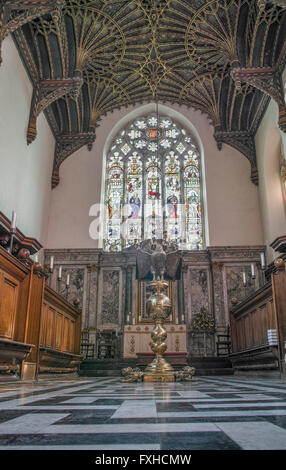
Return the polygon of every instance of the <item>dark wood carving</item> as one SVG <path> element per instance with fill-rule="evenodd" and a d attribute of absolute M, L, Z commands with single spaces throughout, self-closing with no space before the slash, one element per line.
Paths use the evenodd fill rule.
<path fill-rule="evenodd" d="M 236 68 L 231 71 L 233 79 L 237 82 L 245 82 L 260 90 L 268 95 L 275 100 L 278 105 L 279 109 L 279 121 L 278 121 L 280 129 L 286 132 L 286 109 L 284 93 L 285 93 L 281 73 L 277 67 L 272 67 L 264 68 Z"/>
<path fill-rule="evenodd" d="M 24 260 L 28 258 L 27 251 L 32 255 L 38 252 L 43 246 L 35 239 L 30 237 L 26 237 L 17 227 L 14 239 L 13 250 L 13 255 L 20 259 Z M 9 246 L 10 238 L 10 231 L 11 221 L 0 211 L 0 244 L 3 248 L 7 248 Z"/>
<path fill-rule="evenodd" d="M 26 339 L 26 324 L 29 313 L 30 305 L 29 303 L 33 296 L 32 288 L 31 269 L 9 254 L 0 246 L 0 290 L 1 294 L 0 311 L 0 371 L 5 372 L 16 372 L 20 374 L 23 362 L 31 351 L 33 347 L 33 343 L 29 343 Z"/>
<path fill-rule="evenodd" d="M 9 35 L 25 24 L 38 17 L 48 13 L 53 13 L 53 19 L 59 19 L 59 11 L 63 4 L 64 0 L 1 0 L 0 5 L 0 65 L 2 61 L 1 54 L 1 45 L 3 40 Z"/>
<path fill-rule="evenodd" d="M 279 259 L 278 264 L 276 261 L 276 266 L 280 266 L 272 276 L 272 283 L 274 306 L 276 318 L 277 330 L 279 346 L 279 353 L 281 365 L 281 371 L 285 380 L 286 376 L 286 334 L 286 289 L 285 291 L 286 283 L 286 277 L 285 264 L 284 260 Z"/>
<path fill-rule="evenodd" d="M 269 0 L 272 2 L 270 3 L 276 4 L 276 5 L 281 7 L 286 8 L 286 0 Z M 264 8 L 267 2 L 267 0 L 258 0 L 258 3 L 261 4 L 261 8 Z"/>
<path fill-rule="evenodd" d="M 242 152 L 250 162 L 252 180 L 257 184 L 256 159 L 254 143 L 255 134 L 271 97 L 277 101 L 279 106 L 279 126 L 285 130 L 285 106 L 281 94 L 281 75 L 286 62 L 286 14 L 284 0 L 179 0 L 103 2 L 99 0 L 67 0 L 63 3 L 59 1 L 37 2 L 38 15 L 22 17 L 35 2 L 5 2 L 7 10 L 2 9 L 2 39 L 9 25 L 25 63 L 31 75 L 37 96 L 32 106 L 28 135 L 28 142 L 34 139 L 36 114 L 43 108 L 57 140 L 53 173 L 53 187 L 58 183 L 60 162 L 79 148 L 79 137 L 94 132 L 102 117 L 117 108 L 157 100 L 162 103 L 176 103 L 196 109 L 207 115 L 215 129 L 215 138 L 220 148 L 225 142 Z M 62 94 L 62 84 L 50 94 L 42 95 L 43 88 L 38 85 L 69 77 L 74 77 L 76 72 L 82 75 L 83 83 L 76 98 L 69 93 Z M 74 140 L 74 145 L 66 144 L 66 135 Z M 9 3 L 15 8 L 7 16 Z M 50 13 L 43 14 L 48 3 Z M 26 11 L 20 9 L 19 4 L 25 4 Z"/>
<path fill-rule="evenodd" d="M 63 96 L 71 94 L 75 100 L 79 93 L 79 91 L 83 83 L 82 78 L 78 73 L 76 77 L 70 78 L 62 78 L 50 80 L 41 80 L 34 89 L 31 108 L 30 116 L 27 133 L 27 143 L 29 144 L 36 138 L 37 132 L 37 128 L 36 124 L 38 115 L 48 106 L 53 102 Z"/>
<path fill-rule="evenodd" d="M 254 184 L 258 185 L 258 172 L 256 162 L 256 156 L 255 145 L 254 134 L 246 131 L 223 131 L 216 130 L 214 136 L 216 140 L 218 145 L 225 143 L 230 145 L 234 147 L 245 155 L 248 159 L 251 165 L 251 179 Z"/>
<path fill-rule="evenodd" d="M 52 178 L 52 188 L 56 187 L 59 183 L 59 170 L 60 166 L 66 158 L 76 151 L 83 147 L 84 145 L 88 145 L 90 150 L 90 146 L 95 140 L 95 134 L 92 132 L 88 133 L 78 134 L 63 134 L 57 137 L 56 141 L 56 145 L 54 161 L 54 166 Z"/>
<path fill-rule="evenodd" d="M 56 371 L 65 372 L 76 371 L 81 360 L 80 351 L 81 312 L 69 303 L 55 291 L 45 285 L 46 276 L 39 263 L 25 262 L 29 254 L 28 250 L 22 248 L 18 259 L 0 246 L 0 292 L 1 296 L 0 309 L 0 373 L 16 373 L 23 379 L 35 379 L 39 372 Z"/>

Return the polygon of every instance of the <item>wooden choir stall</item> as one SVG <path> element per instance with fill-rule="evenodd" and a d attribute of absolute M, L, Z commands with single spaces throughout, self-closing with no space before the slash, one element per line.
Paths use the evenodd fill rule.
<path fill-rule="evenodd" d="M 38 262 L 33 261 L 30 256 L 38 251 L 42 247 L 36 240 L 25 237 L 20 231 L 16 230 L 11 244 L 10 221 L 0 212 L 0 373 L 15 373 L 23 379 L 36 379 L 39 373 L 49 372 L 60 373 L 77 371 L 81 361 L 80 348 L 81 312 L 46 284 L 47 275 Z"/>
<path fill-rule="evenodd" d="M 230 317 L 232 352 L 229 356 L 235 373 L 253 374 L 257 374 L 278 377 L 286 379 L 286 269 L 285 271 L 286 235 L 276 240 L 272 243 L 273 248 L 280 248 L 281 257 L 277 258 L 269 269 L 265 284 L 251 295 L 237 304 L 237 299 L 233 299 L 233 307 L 230 313 Z"/>

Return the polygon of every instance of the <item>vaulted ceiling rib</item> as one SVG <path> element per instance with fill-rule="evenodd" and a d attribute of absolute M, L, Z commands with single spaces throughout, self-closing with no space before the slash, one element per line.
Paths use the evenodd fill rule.
<path fill-rule="evenodd" d="M 214 128 L 214 136 L 220 149 L 224 142 L 241 151 L 250 161 L 252 182 L 258 183 L 254 137 L 270 98 L 277 102 L 279 110 L 278 122 L 281 129 L 286 132 L 286 110 L 281 76 L 286 63 L 286 0 L 121 0 L 116 1 L 102 0 L 3 0 L 0 4 L 0 45 L 8 34 L 13 34 L 34 86 L 29 122 L 27 124 L 27 142 L 31 144 L 37 135 L 37 116 L 45 110 L 56 140 L 52 186 L 59 184 L 59 169 L 65 159 L 84 145 L 91 147 L 96 138 L 96 128 L 104 115 L 123 106 L 157 100 L 163 103 L 177 103 L 199 110 L 207 115 Z"/>

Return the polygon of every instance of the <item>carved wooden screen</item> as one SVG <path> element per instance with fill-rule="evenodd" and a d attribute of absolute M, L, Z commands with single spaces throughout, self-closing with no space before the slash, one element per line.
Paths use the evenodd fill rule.
<path fill-rule="evenodd" d="M 167 236 L 168 240 L 178 244 L 181 249 L 203 249 L 203 233 L 201 191 L 201 173 L 200 156 L 192 138 L 185 129 L 168 117 L 153 115 L 138 118 L 125 129 L 120 131 L 112 143 L 107 157 L 106 174 L 105 202 L 108 209 L 104 229 L 104 250 L 109 251 L 119 251 L 145 239 L 149 239 L 153 237 L 160 238 Z"/>

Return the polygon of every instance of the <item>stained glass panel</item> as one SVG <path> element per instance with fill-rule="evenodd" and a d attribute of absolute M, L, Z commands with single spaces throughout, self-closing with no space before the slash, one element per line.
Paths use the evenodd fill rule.
<path fill-rule="evenodd" d="M 186 242 L 189 249 L 202 249 L 202 239 L 203 241 L 202 232 L 201 205 L 200 188 L 200 170 L 197 156 L 191 153 L 185 157 L 184 166 L 184 187 L 186 224 Z"/>
<path fill-rule="evenodd" d="M 162 180 L 161 163 L 160 158 L 153 156 L 147 159 L 145 171 L 145 182 L 146 192 L 144 216 L 145 225 L 144 228 L 144 238 L 147 239 L 152 238 L 154 235 L 158 238 L 162 237 L 163 230 L 162 219 Z"/>
<path fill-rule="evenodd" d="M 201 190 L 200 157 L 191 135 L 183 128 L 169 117 L 153 114 L 138 118 L 132 123 L 120 132 L 112 142 L 107 159 L 106 174 L 106 190 L 105 190 L 107 213 L 105 220 L 104 249 L 108 251 L 119 251 L 143 239 L 148 239 L 154 236 L 160 239 L 165 231 L 169 240 L 174 242 L 186 249 L 203 249 L 203 230 L 201 210 Z"/>
<path fill-rule="evenodd" d="M 167 156 L 165 162 L 165 187 L 166 213 L 166 229 L 169 240 L 177 244 L 180 240 L 181 232 L 181 194 L 180 171 L 180 163 L 179 158 L 172 150 Z"/>
<path fill-rule="evenodd" d="M 126 246 L 132 245 L 136 240 L 140 240 L 142 237 L 142 224 L 143 182 L 143 176 L 142 171 L 143 165 L 141 156 L 137 152 L 133 152 L 131 156 L 128 158 L 127 163 L 125 185 L 125 202 L 127 210 L 125 225 L 125 230 Z"/>
<path fill-rule="evenodd" d="M 108 237 L 105 241 L 105 248 L 108 251 L 119 251 L 122 245 L 121 238 L 121 225 L 122 211 L 123 197 L 124 175 L 124 170 L 122 158 L 118 154 L 118 152 L 114 152 L 111 156 L 107 166 L 107 180 L 106 203 L 108 211 L 108 217 L 106 223 L 106 230 L 108 234 Z"/>

